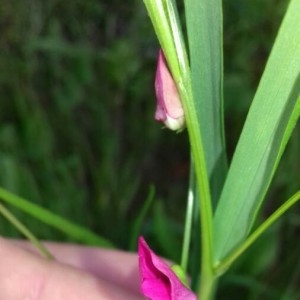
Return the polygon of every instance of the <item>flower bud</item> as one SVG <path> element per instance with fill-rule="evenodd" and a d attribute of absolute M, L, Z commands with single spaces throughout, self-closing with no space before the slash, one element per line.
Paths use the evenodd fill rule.
<path fill-rule="evenodd" d="M 155 82 L 155 90 L 157 99 L 157 103 L 155 115 L 156 120 L 164 123 L 167 128 L 178 131 L 184 129 L 185 125 L 185 119 L 184 112 L 178 91 L 176 85 L 172 76 L 169 70 L 162 50 L 159 51 L 157 68 Z"/>

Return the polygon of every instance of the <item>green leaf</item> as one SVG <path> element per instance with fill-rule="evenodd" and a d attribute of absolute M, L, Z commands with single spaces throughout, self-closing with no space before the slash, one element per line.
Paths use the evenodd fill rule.
<path fill-rule="evenodd" d="M 240 138 L 238 143 L 214 218 L 214 259 L 216 263 L 221 260 L 238 246 L 248 235 L 271 181 L 287 142 L 299 116 L 300 110 L 300 97 L 297 101 L 300 90 L 299 74 L 300 70 L 300 0 L 292 0 L 283 21 L 264 72 L 250 109 Z"/>
<path fill-rule="evenodd" d="M 46 224 L 51 226 L 77 240 L 81 242 L 85 243 L 89 245 L 95 245 L 105 247 L 112 247 L 112 244 L 110 242 L 88 230 L 69 221 L 53 213 L 18 196 L 0 187 L 0 199 L 18 208 L 24 212 L 28 214 Z"/>
<path fill-rule="evenodd" d="M 221 274 L 243 253 L 270 227 L 290 208 L 297 203 L 300 199 L 300 190 L 292 196 L 287 200 L 254 231 L 236 250 L 232 252 L 232 254 L 227 257 L 217 266 L 215 270 L 217 274 Z"/>
<path fill-rule="evenodd" d="M 186 0 L 185 3 L 191 69 L 192 86 L 197 114 L 202 131 L 202 137 L 205 155 L 207 170 L 210 177 L 211 194 L 212 200 L 215 204 L 220 195 L 227 171 L 227 161 L 225 153 L 223 119 L 223 78 L 222 25 L 222 0 L 216 0 L 203 1 L 195 0 Z"/>

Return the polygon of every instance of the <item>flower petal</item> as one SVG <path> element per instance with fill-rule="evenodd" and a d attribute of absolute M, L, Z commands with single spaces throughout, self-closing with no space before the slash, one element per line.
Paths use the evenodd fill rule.
<path fill-rule="evenodd" d="M 181 282 L 176 275 L 168 265 L 149 248 L 143 237 L 140 237 L 139 240 L 138 252 L 139 256 L 139 263 L 141 278 L 142 279 L 141 286 L 142 293 L 150 300 L 197 300 L 196 295 Z"/>

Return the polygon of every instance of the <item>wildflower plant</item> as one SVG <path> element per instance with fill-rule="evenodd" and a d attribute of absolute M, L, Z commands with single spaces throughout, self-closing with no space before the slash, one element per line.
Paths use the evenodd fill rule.
<path fill-rule="evenodd" d="M 223 31 L 222 0 L 184 0 L 186 25 L 182 26 L 175 0 L 143 0 L 160 45 L 155 84 L 157 103 L 155 118 L 169 128 L 178 132 L 187 129 L 191 151 L 190 180 L 187 196 L 187 208 L 180 266 L 171 266 L 153 252 L 142 237 L 137 241 L 142 221 L 153 198 L 154 191 L 151 189 L 145 205 L 136 221 L 131 238 L 130 246 L 138 244 L 138 250 L 141 280 L 141 290 L 145 297 L 152 300 L 193 300 L 197 298 L 203 300 L 210 300 L 214 298 L 219 279 L 262 234 L 292 206 L 300 199 L 300 190 L 290 197 L 262 223 L 255 227 L 257 217 L 288 141 L 300 115 L 300 0 L 291 0 L 280 28 L 251 105 L 230 165 L 227 160 L 224 127 L 223 96 Z M 63 218 L 0 187 L 0 199 L 43 222 L 65 233 L 74 240 L 90 245 L 113 247 L 111 242 Z M 43 253 L 45 257 L 52 258 L 47 250 L 29 230 L 4 206 L 0 203 L 0 213 L 7 219 Z M 190 280 L 186 280 L 189 261 L 199 261 L 201 263 L 191 275 Z M 190 249 L 190 244 L 200 241 L 201 248 L 196 258 Z M 200 232 L 197 241 L 192 240 L 195 236 L 194 232 Z M 200 231 L 195 228 L 200 218 Z M 186 28 L 186 36 L 183 32 L 182 28 Z"/>
<path fill-rule="evenodd" d="M 253 226 L 285 147 L 300 114 L 300 0 L 291 0 L 251 105 L 229 168 L 226 156 L 226 143 L 224 135 L 223 92 L 223 49 L 222 0 L 188 0 L 184 1 L 188 46 L 186 45 L 175 0 L 143 0 L 152 23 L 172 77 L 177 87 L 178 95 L 182 105 L 191 148 L 191 173 L 181 267 L 186 272 L 194 209 L 199 209 L 201 240 L 201 256 L 200 279 L 196 289 L 200 300 L 212 299 L 218 279 L 247 248 L 289 208 L 300 199 L 300 190 L 287 200 L 257 228 Z M 162 102 L 161 91 L 157 94 L 160 107 Z M 171 103 L 168 98 L 165 103 Z"/>

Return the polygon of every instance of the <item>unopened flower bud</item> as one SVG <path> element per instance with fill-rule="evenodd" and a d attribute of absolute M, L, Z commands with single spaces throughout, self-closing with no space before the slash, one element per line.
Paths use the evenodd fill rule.
<path fill-rule="evenodd" d="M 159 51 L 157 68 L 155 82 L 155 89 L 157 100 L 157 105 L 155 115 L 156 120 L 164 123 L 167 128 L 178 131 L 182 130 L 185 126 L 185 119 L 184 112 L 178 91 L 177 87 L 171 74 L 169 70 L 162 50 Z"/>

